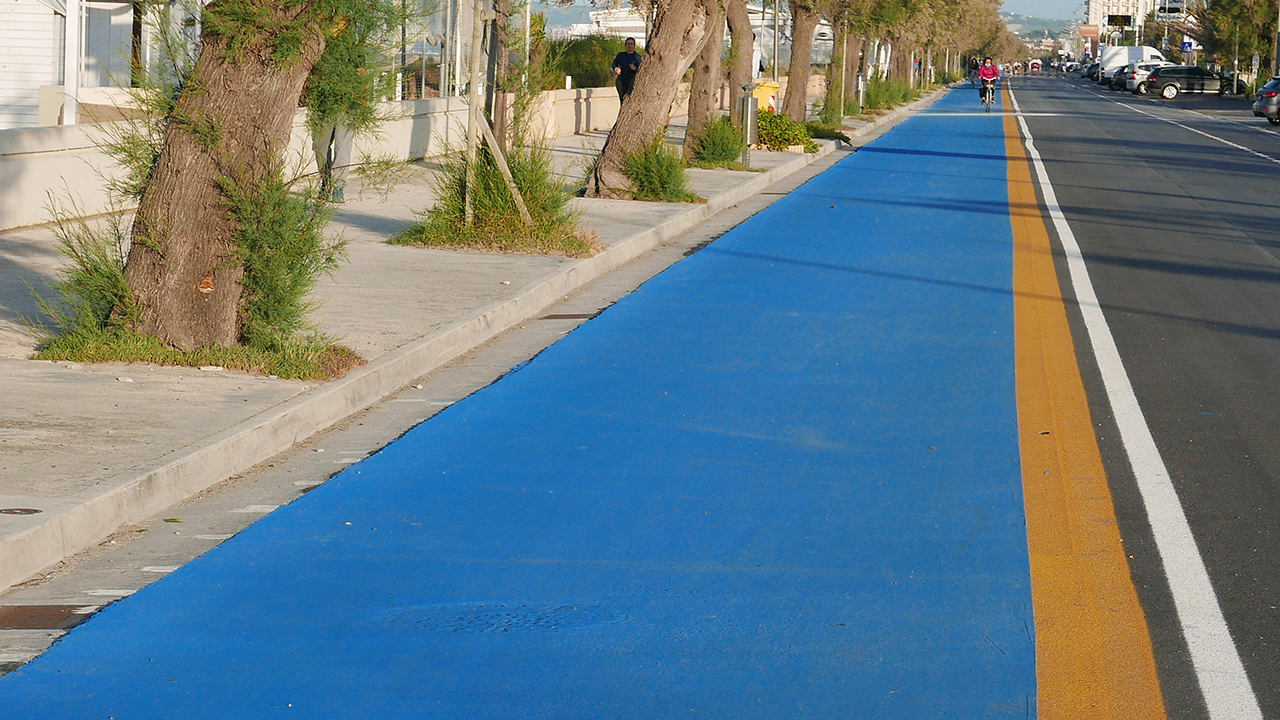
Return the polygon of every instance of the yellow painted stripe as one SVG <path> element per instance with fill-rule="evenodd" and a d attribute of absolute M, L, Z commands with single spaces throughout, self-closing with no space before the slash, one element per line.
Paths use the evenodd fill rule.
<path fill-rule="evenodd" d="M 1008 164 L 1009 200 L 1014 242 L 1015 319 L 1018 417 L 1034 606 L 1039 718 L 1079 720 L 1098 718 L 1133 720 L 1166 717 L 1146 621 L 1132 582 L 1096 440 L 1056 273 L 1050 240 L 1037 199 L 1029 165 L 1013 115 L 1004 116 Z M 1012 106 L 1006 89 L 1003 106 Z"/>

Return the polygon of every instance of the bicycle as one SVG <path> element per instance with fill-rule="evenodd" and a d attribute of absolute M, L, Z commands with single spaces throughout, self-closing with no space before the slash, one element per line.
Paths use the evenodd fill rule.
<path fill-rule="evenodd" d="M 982 103 L 984 107 L 984 112 L 991 113 L 991 108 L 994 103 L 995 90 L 995 84 L 994 80 L 984 79 L 982 90 Z"/>

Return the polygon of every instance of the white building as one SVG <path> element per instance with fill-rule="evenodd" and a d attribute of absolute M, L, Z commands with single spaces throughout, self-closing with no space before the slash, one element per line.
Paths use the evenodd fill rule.
<path fill-rule="evenodd" d="M 1087 24 L 1099 26 L 1099 41 L 1103 44 L 1114 44 L 1116 34 L 1120 35 L 1122 44 L 1126 28 L 1130 31 L 1139 29 L 1149 13 L 1158 8 L 1162 0 L 1088 0 Z"/>
<path fill-rule="evenodd" d="M 0 129 L 57 124 L 63 95 L 66 19 L 66 0 L 0 0 Z M 150 65 L 153 60 L 151 23 L 135 16 L 135 10 L 141 3 L 94 0 L 80 0 L 79 88 L 86 90 L 77 94 L 83 103 L 107 107 L 121 95 L 108 89 L 129 87 L 132 61 L 135 54 L 143 65 Z M 181 26 L 187 13 L 177 0 L 170 0 L 167 10 L 172 21 Z M 41 114 L 42 94 L 44 110 Z"/>

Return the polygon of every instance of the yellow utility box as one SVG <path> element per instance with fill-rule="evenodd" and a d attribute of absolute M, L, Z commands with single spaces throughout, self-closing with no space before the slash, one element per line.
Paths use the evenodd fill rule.
<path fill-rule="evenodd" d="M 760 111 L 768 110 L 772 110 L 776 112 L 778 108 L 778 95 L 780 88 L 780 84 L 772 81 L 761 81 L 753 91 L 753 95 L 757 100 Z"/>

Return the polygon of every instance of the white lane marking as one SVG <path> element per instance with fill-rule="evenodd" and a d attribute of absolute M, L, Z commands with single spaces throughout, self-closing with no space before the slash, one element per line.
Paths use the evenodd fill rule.
<path fill-rule="evenodd" d="M 919 117 L 967 117 L 984 116 L 988 115 L 993 116 L 1000 116 L 1013 113 L 1005 111 L 994 111 L 990 113 L 979 111 L 973 111 L 969 112 L 924 112 L 919 114 Z M 1064 113 L 1028 113 L 1028 116 L 1037 117 L 1055 117 L 1062 116 Z"/>
<path fill-rule="evenodd" d="M 327 481 L 321 480 L 302 480 L 300 481 L 294 481 L 293 485 L 300 487 L 307 488 L 316 487 Z"/>
<path fill-rule="evenodd" d="M 1243 151 L 1273 163 L 1280 164 L 1280 159 L 1189 126 L 1175 120 L 1163 117 L 1128 104 L 1117 101 L 1095 92 L 1086 91 L 1104 100 L 1149 117 L 1187 130 L 1226 145 Z M 1226 122 L 1243 127 L 1250 127 L 1237 122 L 1226 120 L 1217 120 L 1217 122 Z M 1213 118 L 1195 113 L 1202 119 L 1213 121 Z M 1273 135 L 1271 131 L 1259 128 L 1253 128 Z M 1195 112 L 1190 110 L 1186 112 Z"/>
<path fill-rule="evenodd" d="M 232 510 L 233 513 L 258 514 L 266 514 L 272 512 L 278 508 L 278 505 L 250 505 L 245 507 Z"/>
<path fill-rule="evenodd" d="M 1262 720 L 1262 715 L 1222 612 L 1181 504 L 1132 387 L 1116 345 L 1090 279 L 1081 251 L 1063 214 L 1024 117 L 1018 118 L 1046 205 L 1067 257 L 1070 275 L 1112 411 L 1140 491 L 1210 717 L 1216 720 Z M 1019 103 L 1010 91 L 1015 113 L 1019 113 Z"/>
<path fill-rule="evenodd" d="M 223 541 L 233 537 L 233 533 L 220 533 L 218 534 L 205 534 L 195 535 L 194 538 L 197 539 L 212 541 Z"/>
<path fill-rule="evenodd" d="M 334 464 L 352 464 L 357 463 L 363 460 L 365 458 L 361 457 L 362 458 L 346 458 L 338 459 L 333 461 Z"/>
<path fill-rule="evenodd" d="M 83 591 L 84 594 L 97 597 L 127 597 L 137 591 L 133 589 L 97 589 Z"/>
<path fill-rule="evenodd" d="M 167 574 L 177 570 L 181 566 L 145 566 L 139 569 L 143 572 Z"/>

